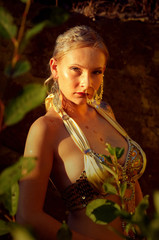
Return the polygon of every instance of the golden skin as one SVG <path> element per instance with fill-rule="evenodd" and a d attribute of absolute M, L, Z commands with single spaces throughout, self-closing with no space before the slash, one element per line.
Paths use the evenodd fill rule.
<path fill-rule="evenodd" d="M 47 188 L 48 180 L 50 176 L 59 190 L 62 190 L 77 180 L 84 169 L 84 163 L 83 154 L 74 143 L 64 126 L 62 120 L 52 107 L 46 114 L 35 121 L 31 127 L 26 142 L 24 156 L 37 156 L 37 161 L 35 169 L 26 177 L 20 182 L 20 192 L 19 207 L 17 215 L 18 222 L 31 224 L 39 235 L 41 239 L 49 240 L 56 239 L 56 234 L 61 224 L 43 211 L 43 207 Z M 73 50 L 68 52 L 59 62 L 53 58 L 50 61 L 50 65 L 53 76 L 59 83 L 60 89 L 63 94 L 61 98 L 65 95 L 65 99 L 70 107 L 65 109 L 70 116 L 75 120 L 84 133 L 89 142 L 92 149 L 98 153 L 105 153 L 105 142 L 109 142 L 112 146 L 125 147 L 125 152 L 121 160 L 121 165 L 125 162 L 128 146 L 126 139 L 122 136 L 104 119 L 92 108 L 87 105 L 85 92 L 91 87 L 97 90 L 102 80 L 106 62 L 104 54 L 98 49 L 88 47 Z M 73 240 L 87 240 L 94 239 L 117 240 L 122 239 L 114 233 L 108 230 L 105 226 L 101 226 L 93 223 L 85 214 L 85 208 L 70 214 L 68 220 L 69 225 L 73 232 Z M 138 182 L 136 182 L 136 204 L 141 200 L 142 194 Z M 121 224 L 120 219 L 116 219 L 111 225 L 121 231 Z M 108 198 L 119 203 L 119 199 L 112 195 Z M 103 138 L 103 144 L 101 141 Z"/>
<path fill-rule="evenodd" d="M 70 51 L 63 57 L 61 61 L 57 61 L 53 58 L 50 60 L 51 70 L 54 77 L 58 81 L 59 85 L 61 91 L 67 99 L 74 103 L 78 105 L 86 102 L 86 96 L 78 95 L 79 92 L 83 92 L 87 91 L 90 86 L 96 91 L 99 87 L 103 78 L 103 75 L 105 68 L 106 61 L 105 56 L 99 49 L 95 49 L 88 47 L 84 48 L 76 49 Z"/>

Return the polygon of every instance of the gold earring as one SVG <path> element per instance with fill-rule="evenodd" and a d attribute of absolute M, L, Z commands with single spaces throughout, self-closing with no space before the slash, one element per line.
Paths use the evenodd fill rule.
<path fill-rule="evenodd" d="M 98 90 L 99 94 L 98 95 L 97 91 L 94 97 L 95 100 L 98 105 L 100 105 L 101 101 L 102 101 L 103 93 L 103 78 L 99 89 L 101 90 Z M 100 91 L 100 92 L 99 93 L 99 91 Z"/>
<path fill-rule="evenodd" d="M 62 104 L 60 98 L 60 92 L 59 85 L 57 80 L 55 80 L 51 89 L 52 90 L 53 98 L 53 105 L 56 111 L 59 112 L 60 112 L 61 108 L 62 108 Z"/>

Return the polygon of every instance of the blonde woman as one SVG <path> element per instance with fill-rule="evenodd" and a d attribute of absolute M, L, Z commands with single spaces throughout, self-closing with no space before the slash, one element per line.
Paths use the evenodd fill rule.
<path fill-rule="evenodd" d="M 144 173 L 146 157 L 144 153 L 138 144 L 132 140 L 116 121 L 113 113 L 109 105 L 101 103 L 103 88 L 103 77 L 108 58 L 108 51 L 102 39 L 94 30 L 87 26 L 77 26 L 68 30 L 57 38 L 53 56 L 50 60 L 51 77 L 45 82 L 50 86 L 51 91 L 46 100 L 46 114 L 35 121 L 31 127 L 27 138 L 24 155 L 36 157 L 37 161 L 35 169 L 26 177 L 20 182 L 20 190 L 19 207 L 17 215 L 17 221 L 23 224 L 28 224 L 32 226 L 36 233 L 39 239 L 49 240 L 56 239 L 56 234 L 62 224 L 45 212 L 43 208 L 49 180 L 55 185 L 65 202 L 66 206 L 69 211 L 67 222 L 73 234 L 73 239 L 91 239 L 120 240 L 121 238 L 104 226 L 93 223 L 85 214 L 86 206 L 92 199 L 103 198 L 109 199 L 120 204 L 118 196 L 106 194 L 103 190 L 103 184 L 109 177 L 107 170 L 101 162 L 100 154 L 108 154 L 105 148 L 105 143 L 109 143 L 114 147 L 120 147 L 125 149 L 124 153 L 119 161 L 119 167 L 121 176 L 121 180 L 129 182 L 132 185 L 125 206 L 128 211 L 134 211 L 135 206 L 139 203 L 142 198 L 142 193 L 137 179 Z M 109 224 L 122 233 L 124 231 L 121 219 L 118 218 Z"/>

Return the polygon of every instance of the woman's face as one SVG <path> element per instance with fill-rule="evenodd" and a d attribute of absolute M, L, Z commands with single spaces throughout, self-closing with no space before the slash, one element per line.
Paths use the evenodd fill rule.
<path fill-rule="evenodd" d="M 78 105 L 83 104 L 87 102 L 87 97 L 91 98 L 93 88 L 93 92 L 99 88 L 103 78 L 103 74 L 105 69 L 106 59 L 105 55 L 101 50 L 88 47 L 83 47 L 85 48 L 80 48 L 69 51 L 60 61 L 56 61 L 55 59 L 51 59 L 50 63 L 53 75 L 58 79 L 59 87 L 65 98 Z"/>

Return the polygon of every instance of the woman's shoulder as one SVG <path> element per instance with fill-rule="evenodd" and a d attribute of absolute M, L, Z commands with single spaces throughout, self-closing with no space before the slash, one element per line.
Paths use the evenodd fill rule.
<path fill-rule="evenodd" d="M 62 121 L 58 114 L 53 110 L 49 110 L 46 114 L 40 117 L 34 121 L 30 128 L 30 131 L 38 131 L 39 135 L 40 133 L 47 134 L 45 133 L 50 134 L 57 132 L 57 130 L 61 127 L 62 123 Z"/>

